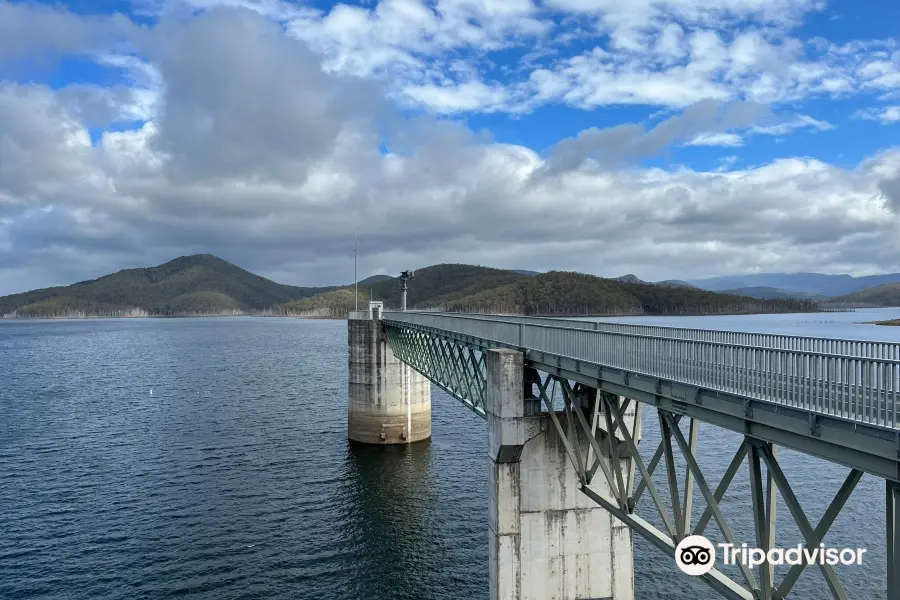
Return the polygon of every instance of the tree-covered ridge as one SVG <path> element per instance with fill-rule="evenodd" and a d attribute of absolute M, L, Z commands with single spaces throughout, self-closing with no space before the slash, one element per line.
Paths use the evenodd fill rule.
<path fill-rule="evenodd" d="M 451 310 L 482 312 L 500 312 L 533 315 L 548 315 L 661 314 L 715 314 L 753 312 L 778 312 L 815 310 L 818 306 L 811 302 L 791 300 L 763 300 L 712 293 L 694 288 L 665 286 L 645 283 L 631 283 L 578 273 L 553 271 L 456 299 L 439 308 Z"/>
<path fill-rule="evenodd" d="M 277 284 L 209 254 L 181 257 L 157 267 L 126 270 L 69 286 L 50 288 L 0 298 L 0 315 L 28 317 L 90 316 L 163 316 L 229 314 L 269 314 L 324 318 L 343 318 L 357 305 L 365 309 L 370 297 L 384 301 L 388 308 L 400 307 L 401 282 L 393 277 L 373 276 L 358 283 L 358 297 L 354 297 L 354 286 L 307 288 Z M 413 308 L 469 312 L 545 315 L 664 314 L 716 314 L 750 312 L 780 312 L 816 310 L 817 304 L 808 301 L 785 299 L 764 300 L 709 292 L 695 288 L 625 281 L 563 271 L 535 274 L 462 264 L 441 264 L 417 270 L 409 284 L 408 307 Z"/>
<path fill-rule="evenodd" d="M 360 310 L 364 310 L 368 307 L 369 295 L 368 286 L 359 287 L 358 302 L 354 302 L 354 294 L 353 285 L 341 288 L 329 291 L 311 297 L 297 299 L 276 307 L 272 312 L 279 314 L 312 318 L 346 318 L 349 312 L 353 310 L 358 306 Z"/>
<path fill-rule="evenodd" d="M 842 296 L 832 299 L 830 302 L 839 303 L 881 306 L 900 306 L 900 283 L 888 283 L 864 289 Z"/>
<path fill-rule="evenodd" d="M 212 255 L 191 255 L 177 258 L 157 267 L 128 269 L 92 280 L 80 282 L 69 286 L 47 288 L 0 298 L 0 315 L 47 317 L 76 314 L 120 316 L 123 311 L 137 310 L 151 315 L 214 314 L 224 312 L 250 312 L 264 310 L 297 298 L 311 296 L 333 288 L 305 288 L 279 284 L 250 272 Z"/>
<path fill-rule="evenodd" d="M 532 276 L 510 271 L 478 266 L 458 264 L 442 264 L 416 270 L 414 278 L 409 282 L 408 307 L 447 304 L 460 297 L 476 294 L 486 289 L 491 289 L 496 286 L 527 279 Z M 346 317 L 347 313 L 355 308 L 353 285 L 310 297 L 292 301 L 277 307 L 285 313 L 301 316 L 324 316 L 338 318 Z M 402 285 L 399 279 L 385 276 L 374 276 L 359 282 L 359 309 L 365 309 L 370 298 L 383 301 L 390 307 L 400 307 Z"/>
<path fill-rule="evenodd" d="M 481 292 L 485 290 L 511 283 L 526 281 L 535 276 L 507 270 L 464 264 L 439 264 L 416 270 L 414 278 L 409 281 L 408 306 L 421 306 L 429 304 L 439 304 Z M 372 287 L 375 299 L 380 299 L 393 306 L 399 306 L 402 285 L 399 279 L 394 278 L 388 281 L 377 282 Z"/>
<path fill-rule="evenodd" d="M 434 266 L 419 270 L 409 283 L 408 302 L 409 309 L 434 309 L 458 312 L 541 315 L 676 314 L 730 314 L 739 313 L 812 311 L 818 308 L 814 302 L 790 299 L 760 299 L 715 293 L 689 287 L 630 282 L 571 272 L 556 271 L 534 275 L 470 265 L 451 264 Z M 352 290 L 344 294 L 328 293 L 288 303 L 282 307 L 288 314 L 310 314 L 317 309 L 324 316 L 342 316 L 354 308 Z M 401 284 L 398 279 L 360 287 L 360 306 L 365 307 L 370 291 L 374 299 L 384 301 L 388 307 L 399 307 Z"/>

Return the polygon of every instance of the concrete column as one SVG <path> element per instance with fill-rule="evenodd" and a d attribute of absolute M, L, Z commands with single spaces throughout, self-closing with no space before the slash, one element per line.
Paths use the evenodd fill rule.
<path fill-rule="evenodd" d="M 580 491 L 578 476 L 549 417 L 545 415 L 526 415 L 523 354 L 513 350 L 499 349 L 486 352 L 487 384 L 487 410 L 490 469 L 489 486 L 489 575 L 491 600 L 634 600 L 632 537 L 630 530 Z M 598 483 L 591 488 L 610 497 L 607 483 Z"/>
<path fill-rule="evenodd" d="M 387 344 L 383 334 L 380 319 L 348 319 L 349 368 L 348 438 L 354 441 L 375 444 L 404 444 L 425 440 L 431 437 L 431 402 L 430 381 L 397 358 Z"/>
<path fill-rule="evenodd" d="M 887 600 L 900 600 L 900 484 L 890 480 L 886 480 L 886 539 L 887 561 Z"/>

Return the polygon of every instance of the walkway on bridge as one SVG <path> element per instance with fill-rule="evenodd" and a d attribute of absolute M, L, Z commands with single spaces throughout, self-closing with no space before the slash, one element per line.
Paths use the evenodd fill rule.
<path fill-rule="evenodd" d="M 864 472 L 886 479 L 888 599 L 900 600 L 900 417 L 896 412 L 900 393 L 900 344 L 893 343 L 610 323 L 585 320 L 442 313 L 384 312 L 381 321 L 390 347 L 396 356 L 488 420 L 498 418 L 485 357 L 496 348 L 523 355 L 526 405 L 537 385 L 537 414 L 551 419 L 579 476 L 580 490 L 664 551 L 674 555 L 676 545 L 689 534 L 701 532 L 714 519 L 727 539 L 734 539 L 718 505 L 742 462 L 748 457 L 758 547 L 771 548 L 775 532 L 774 493 L 779 492 L 809 547 L 817 547 Z M 850 473 L 817 526 L 810 524 L 777 461 L 777 446 L 785 446 L 850 468 Z M 711 424 L 744 435 L 744 440 L 715 491 L 707 483 L 694 458 L 698 422 Z M 761 567 L 758 579 L 748 568 L 741 569 L 747 585 L 742 587 L 714 569 L 704 578 L 726 598 L 785 598 L 804 568 L 794 567 L 776 587 L 771 568 Z M 639 416 L 633 425 L 623 419 L 630 403 L 656 408 L 663 438 L 651 460 L 644 460 L 630 431 L 639 432 Z M 635 514 L 635 505 L 646 489 L 666 526 L 661 531 Z M 696 483 L 708 506 L 696 527 L 691 525 L 691 496 Z M 661 461 L 666 471 L 670 497 L 664 503 L 651 477 Z M 847 598 L 831 566 L 820 565 L 833 598 Z M 686 465 L 683 500 L 679 495 L 673 448 L 680 449 Z M 632 458 L 642 477 L 639 485 L 620 471 L 620 458 Z M 589 487 L 598 467 L 605 477 L 607 494 L 598 494 Z M 690 422 L 690 434 L 685 438 L 678 423 L 685 416 Z M 551 387 L 562 390 L 561 403 Z"/>
<path fill-rule="evenodd" d="M 467 356 L 468 365 L 458 362 L 465 349 L 477 351 L 500 347 L 521 350 L 536 369 L 659 406 L 744 433 L 754 433 L 777 444 L 792 446 L 883 477 L 900 480 L 896 460 L 900 444 L 900 418 L 896 409 L 900 396 L 900 343 L 879 342 L 622 324 L 582 320 L 438 313 L 386 312 L 383 316 L 391 344 L 400 358 L 484 415 L 483 368 L 473 369 L 471 361 L 479 359 L 477 354 Z M 872 455 L 887 458 L 872 465 Z M 795 433 L 811 440 L 793 440 Z M 835 448 L 825 448 L 815 441 L 823 441 Z M 735 422 L 734 418 L 746 419 L 749 424 Z"/>

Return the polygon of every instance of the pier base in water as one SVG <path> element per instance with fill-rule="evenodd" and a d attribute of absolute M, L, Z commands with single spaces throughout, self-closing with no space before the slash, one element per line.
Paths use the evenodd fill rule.
<path fill-rule="evenodd" d="M 526 414 L 523 354 L 512 350 L 501 349 L 486 351 L 487 389 L 486 401 L 489 438 L 489 575 L 491 600 L 580 600 L 585 599 L 634 600 L 633 544 L 631 530 L 579 490 L 579 477 L 548 414 Z M 630 468 L 631 459 L 622 459 L 622 468 Z M 604 493 L 598 484 L 595 491 Z M 608 488 L 604 495 L 612 497 Z"/>
<path fill-rule="evenodd" d="M 430 381 L 397 358 L 387 344 L 379 319 L 348 319 L 349 362 L 348 403 L 348 438 L 353 441 L 375 444 L 406 444 L 431 438 L 431 400 Z"/>

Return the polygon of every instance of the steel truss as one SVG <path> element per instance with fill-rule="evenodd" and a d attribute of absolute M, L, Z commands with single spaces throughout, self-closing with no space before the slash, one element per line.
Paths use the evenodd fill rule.
<path fill-rule="evenodd" d="M 485 413 L 486 365 L 483 352 L 476 346 L 455 341 L 451 341 L 424 334 L 413 329 L 385 327 L 384 332 L 390 347 L 397 357 L 418 371 L 433 383 L 483 417 Z"/>
<path fill-rule="evenodd" d="M 552 374 L 541 374 L 532 367 L 525 367 L 525 383 L 527 412 L 541 411 L 551 420 L 580 479 L 580 490 L 674 560 L 676 545 L 687 535 L 702 535 L 714 520 L 726 542 L 740 547 L 719 505 L 744 462 L 748 464 L 756 546 L 766 551 L 776 546 L 776 494 L 780 494 L 809 549 L 818 548 L 860 480 L 863 471 L 852 469 L 815 527 L 805 513 L 779 463 L 775 445 L 746 435 L 714 490 L 695 461 L 700 421 L 689 418 L 687 437 L 680 428 L 682 415 L 649 405 L 642 408 L 656 411 L 662 439 L 648 462 L 634 438 L 642 414 L 640 403 Z M 409 328 L 384 327 L 384 334 L 395 355 L 427 377 L 430 381 L 484 418 L 487 399 L 484 346 L 437 337 Z M 741 564 L 741 584 L 715 568 L 701 578 L 725 598 L 744 600 L 785 600 L 808 564 L 792 566 L 778 583 L 770 566 L 766 563 L 755 570 Z M 888 600 L 900 600 L 900 556 L 900 484 L 887 480 L 888 526 Z M 816 564 L 823 574 L 832 598 L 846 600 L 847 596 L 831 565 Z M 636 513 L 641 499 L 647 496 L 664 524 L 662 530 Z M 590 485 L 599 471 L 609 485 L 610 498 L 596 492 Z M 651 477 L 662 463 L 665 473 L 666 501 Z M 695 524 L 692 519 L 695 485 L 706 507 Z M 686 466 L 683 472 L 676 469 L 676 454 Z M 623 468 L 623 459 L 631 458 L 633 468 Z"/>
<path fill-rule="evenodd" d="M 741 547 L 719 505 L 737 473 L 747 458 L 757 547 L 766 551 L 775 546 L 776 494 L 780 494 L 810 550 L 818 547 L 860 480 L 863 472 L 852 469 L 817 525 L 813 526 L 800 504 L 777 459 L 777 449 L 772 444 L 746 436 L 714 490 L 695 461 L 700 422 L 690 419 L 687 437 L 680 428 L 681 415 L 657 409 L 662 439 L 649 461 L 645 460 L 633 436 L 639 416 L 630 421 L 625 415 L 632 400 L 607 393 L 552 375 L 545 375 L 537 384 L 538 396 L 552 422 L 579 477 L 582 491 L 643 537 L 674 558 L 676 545 L 687 535 L 703 535 L 711 521 L 715 521 L 726 542 Z M 739 599 L 776 600 L 787 598 L 807 564 L 793 566 L 779 582 L 775 581 L 771 567 L 766 563 L 756 571 L 740 564 L 743 583 L 738 583 L 716 568 L 701 577 L 725 598 Z M 646 491 L 664 526 L 662 531 L 635 512 Z M 843 600 L 847 597 L 832 566 L 818 563 L 833 598 Z M 695 525 L 691 519 L 695 484 L 707 506 Z M 605 497 L 589 487 L 599 469 L 609 486 L 612 497 Z M 664 500 L 652 477 L 662 462 L 665 471 L 668 503 Z M 630 469 L 623 469 L 621 458 L 631 458 L 641 477 L 637 487 L 630 485 Z M 676 452 L 686 466 L 683 473 L 676 469 Z M 763 463 L 766 471 L 763 484 Z"/>

